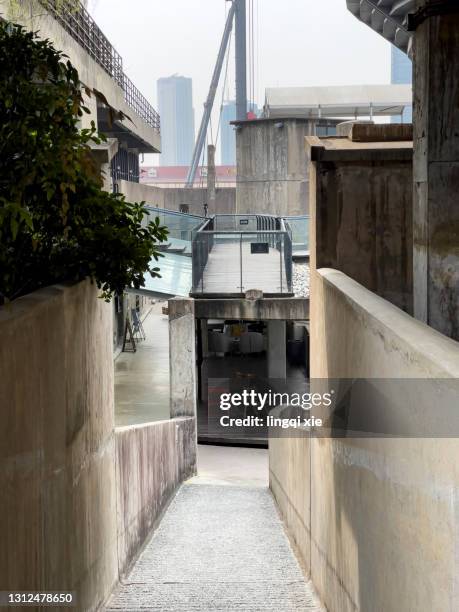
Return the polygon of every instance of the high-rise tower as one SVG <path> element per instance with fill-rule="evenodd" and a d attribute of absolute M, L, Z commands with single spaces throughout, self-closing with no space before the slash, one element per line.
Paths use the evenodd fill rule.
<path fill-rule="evenodd" d="M 164 166 L 188 166 L 191 162 L 193 151 L 195 134 L 192 83 L 192 79 L 177 75 L 159 79 L 157 83 L 158 105 L 161 118 L 161 131 L 162 151 L 159 163 Z"/>

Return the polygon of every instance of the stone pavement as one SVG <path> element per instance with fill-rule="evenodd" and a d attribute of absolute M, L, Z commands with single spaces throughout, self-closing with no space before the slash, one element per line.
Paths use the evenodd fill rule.
<path fill-rule="evenodd" d="M 108 602 L 107 611 L 131 611 L 192 612 L 196 611 L 255 612 L 322 611 L 315 598 L 310 584 L 305 580 L 285 534 L 269 490 L 265 487 L 206 484 L 185 484 L 181 488 L 166 513 L 159 527 L 147 545 L 133 569 Z"/>

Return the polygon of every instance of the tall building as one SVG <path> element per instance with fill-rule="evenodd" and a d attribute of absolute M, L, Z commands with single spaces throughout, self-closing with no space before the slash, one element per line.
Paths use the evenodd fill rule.
<path fill-rule="evenodd" d="M 392 44 L 391 47 L 391 84 L 412 84 L 412 62 L 406 54 Z M 411 107 L 407 107 L 403 113 L 403 122 L 408 123 L 412 123 L 412 105 Z M 402 118 L 395 116 L 391 118 L 393 123 L 399 123 Z"/>
<path fill-rule="evenodd" d="M 192 86 L 192 79 L 176 75 L 159 79 L 157 83 L 158 105 L 161 118 L 161 130 L 162 152 L 160 158 L 161 166 L 188 166 L 191 162 L 195 138 L 195 131 Z"/>
<path fill-rule="evenodd" d="M 224 165 L 232 166 L 236 165 L 236 137 L 234 127 L 229 123 L 236 120 L 236 101 L 229 101 L 224 102 L 221 117 L 221 164 Z"/>

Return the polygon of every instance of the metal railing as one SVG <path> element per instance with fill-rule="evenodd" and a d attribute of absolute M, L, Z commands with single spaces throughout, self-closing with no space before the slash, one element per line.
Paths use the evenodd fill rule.
<path fill-rule="evenodd" d="M 192 286 L 192 294 L 223 295 L 243 295 L 248 289 L 258 289 L 269 295 L 292 295 L 292 240 L 291 231 L 285 220 L 266 215 L 218 215 L 204 221 L 192 234 L 193 279 Z M 224 261 L 224 269 L 218 269 L 219 264 L 209 267 L 212 254 Z"/>
<path fill-rule="evenodd" d="M 151 127 L 160 132 L 160 116 L 130 79 L 124 74 L 123 77 L 123 83 L 122 87 L 125 95 L 125 100 L 129 107 Z"/>
<path fill-rule="evenodd" d="M 123 89 L 126 104 L 151 127 L 160 132 L 160 116 L 124 72 L 122 58 L 107 38 L 84 6 L 79 2 L 76 7 L 74 2 L 67 0 L 40 0 L 43 5 L 56 20 L 70 35 L 111 78 Z"/>

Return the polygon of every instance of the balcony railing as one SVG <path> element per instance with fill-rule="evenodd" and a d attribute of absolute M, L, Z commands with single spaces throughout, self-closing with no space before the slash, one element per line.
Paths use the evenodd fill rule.
<path fill-rule="evenodd" d="M 123 90 L 125 99 L 128 106 L 151 127 L 160 132 L 160 116 L 138 89 L 126 75 L 123 70 L 123 59 L 112 45 L 86 9 L 82 4 L 76 5 L 68 0 L 42 0 L 40 1 L 59 23 L 105 72 L 110 75 Z"/>
<path fill-rule="evenodd" d="M 253 289 L 261 290 L 265 295 L 292 295 L 292 243 L 291 230 L 285 220 L 265 215 L 218 215 L 207 220 L 193 232 L 192 246 L 193 264 L 193 279 L 192 294 L 196 296 L 203 295 L 214 297 L 225 295 L 242 295 L 247 291 Z"/>

